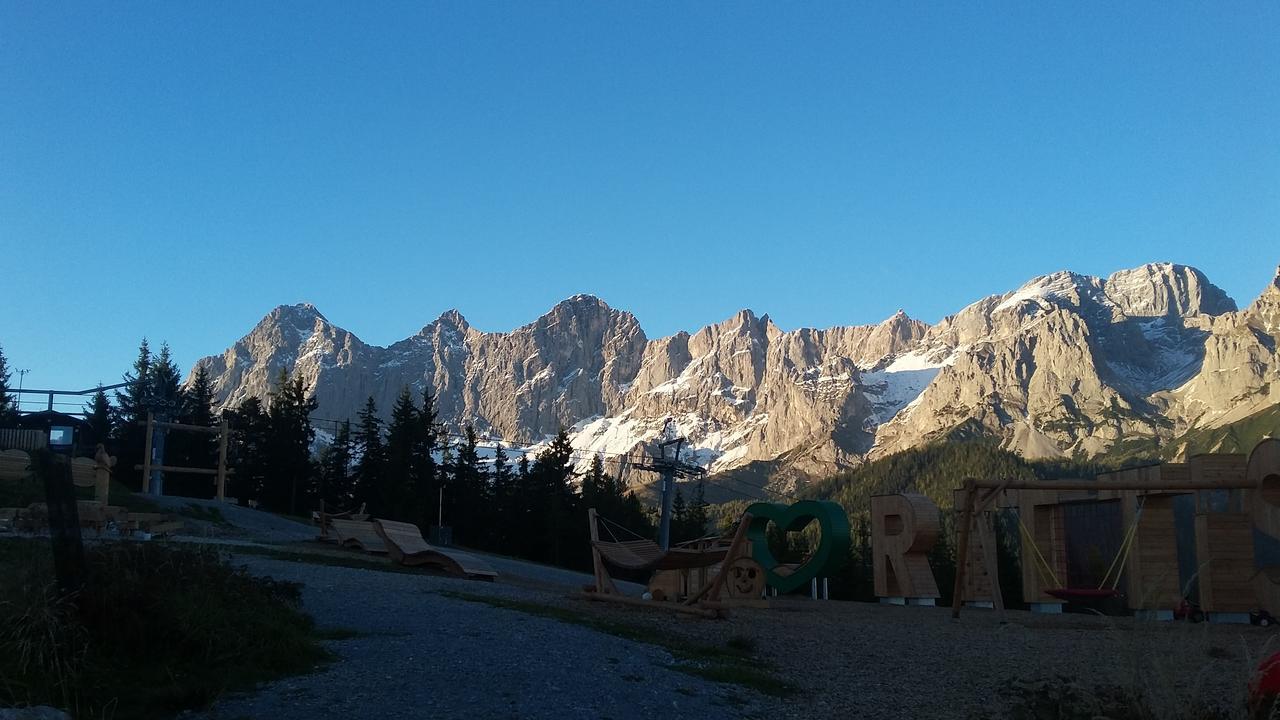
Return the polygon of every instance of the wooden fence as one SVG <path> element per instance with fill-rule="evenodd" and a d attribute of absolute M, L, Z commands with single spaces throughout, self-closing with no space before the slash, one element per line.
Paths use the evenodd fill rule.
<path fill-rule="evenodd" d="M 48 436 L 45 431 L 37 429 L 0 429 L 0 450 L 14 450 L 32 451 L 46 448 L 48 443 Z"/>

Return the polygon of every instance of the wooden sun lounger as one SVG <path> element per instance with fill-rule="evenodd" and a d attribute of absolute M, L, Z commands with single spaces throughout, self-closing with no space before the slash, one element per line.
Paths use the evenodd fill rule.
<path fill-rule="evenodd" d="M 418 527 L 412 524 L 385 520 L 374 520 L 372 524 L 378 534 L 384 541 L 393 562 L 407 566 L 429 566 L 454 576 L 491 581 L 497 578 L 498 573 L 482 559 L 468 553 L 432 546 L 424 540 Z"/>
<path fill-rule="evenodd" d="M 328 521 L 328 526 L 336 536 L 340 545 L 369 553 L 388 553 L 388 546 L 375 530 L 374 523 L 367 521 L 348 520 L 330 517 Z"/>

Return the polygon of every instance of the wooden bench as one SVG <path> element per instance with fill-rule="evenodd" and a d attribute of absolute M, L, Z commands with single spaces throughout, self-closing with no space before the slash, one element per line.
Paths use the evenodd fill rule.
<path fill-rule="evenodd" d="M 372 522 L 329 518 L 329 527 L 337 538 L 340 545 L 369 553 L 375 553 L 379 554 L 388 552 L 387 545 L 376 531 Z"/>
<path fill-rule="evenodd" d="M 0 452 L 0 482 L 17 482 L 29 479 L 31 472 L 29 465 L 30 458 L 26 452 L 21 450 L 6 450 Z"/>
<path fill-rule="evenodd" d="M 454 576 L 491 581 L 497 578 L 498 573 L 482 559 L 468 553 L 434 547 L 424 540 L 418 527 L 412 524 L 386 520 L 374 520 L 372 524 L 378 534 L 383 540 L 393 562 L 406 566 L 429 566 Z"/>
<path fill-rule="evenodd" d="M 76 487 L 94 487 L 94 500 L 104 505 L 108 504 L 111 468 L 115 463 L 115 458 L 111 457 L 99 446 L 98 455 L 94 458 L 79 457 L 71 460 L 72 481 Z M 20 482 L 31 478 L 30 457 L 26 452 L 19 450 L 7 450 L 0 453 L 0 481 Z"/>

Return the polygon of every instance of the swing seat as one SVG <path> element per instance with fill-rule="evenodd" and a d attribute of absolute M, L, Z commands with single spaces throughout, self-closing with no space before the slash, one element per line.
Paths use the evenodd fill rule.
<path fill-rule="evenodd" d="M 1043 591 L 1049 595 L 1070 602 L 1087 602 L 1111 598 L 1118 594 L 1118 590 L 1111 588 L 1054 588 Z"/>

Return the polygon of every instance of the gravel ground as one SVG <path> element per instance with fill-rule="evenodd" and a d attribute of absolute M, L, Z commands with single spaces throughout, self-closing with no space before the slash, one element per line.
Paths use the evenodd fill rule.
<path fill-rule="evenodd" d="M 1012 610 L 1002 625 L 991 610 L 968 610 L 955 622 L 946 609 L 782 599 L 769 609 L 740 609 L 720 621 L 676 620 L 671 614 L 586 602 L 575 595 L 589 575 L 497 556 L 485 556 L 502 575 L 497 584 L 293 563 L 247 556 L 242 559 L 255 571 L 305 583 L 304 604 L 322 626 L 348 627 L 365 635 L 331 644 L 341 659 L 317 675 L 283 681 L 259 694 L 224 700 L 209 717 L 358 717 L 368 714 L 372 703 L 387 717 L 437 716 L 647 718 L 678 711 L 701 717 L 906 717 L 971 718 L 1003 716 L 1016 698 L 1011 688 L 1068 682 L 1090 696 L 1095 688 L 1137 687 L 1157 717 L 1174 717 L 1199 700 L 1238 711 L 1250 672 L 1261 657 L 1280 649 L 1274 630 L 1247 626 L 1149 622 L 1075 614 L 1048 617 Z M 669 670 L 671 658 L 661 649 L 543 618 L 436 595 L 450 588 L 566 607 L 585 614 L 651 628 L 654 633 L 702 644 L 721 645 L 730 637 L 751 638 L 760 661 L 801 691 L 783 701 Z M 248 538 L 271 543 L 315 537 L 312 528 L 264 513 L 224 506 L 224 513 Z M 328 546 L 293 544 L 301 552 L 344 552 Z"/>
<path fill-rule="evenodd" d="M 326 642 L 339 659 L 316 674 L 285 679 L 252 693 L 227 696 L 201 717 L 216 720 L 246 718 L 411 718 L 434 717 L 518 718 L 612 718 L 616 720 L 679 716 L 711 719 L 776 715 L 777 702 L 735 686 L 719 685 L 670 669 L 672 658 L 661 649 L 551 620 L 440 595 L 444 589 L 550 603 L 564 602 L 564 595 L 502 584 L 294 563 L 249 556 L 235 557 L 253 572 L 305 583 L 304 605 L 322 627 L 350 629 L 359 633 L 355 638 Z"/>
<path fill-rule="evenodd" d="M 563 589 L 551 592 L 525 584 L 488 583 L 305 564 L 241 556 L 253 572 L 305 583 L 304 604 L 322 626 L 356 630 L 359 637 L 328 643 L 340 659 L 317 674 L 280 681 L 257 692 L 223 699 L 204 717 L 220 720 L 247 717 L 312 718 L 378 716 L 392 717 L 647 718 L 676 714 L 698 717 L 870 718 L 891 717 L 971 718 L 1004 717 L 1014 696 L 1011 687 L 1045 681 L 1061 686 L 1064 678 L 1089 696 L 1095 687 L 1138 687 L 1158 717 L 1173 717 L 1200 697 L 1222 707 L 1241 702 L 1248 673 L 1263 653 L 1278 649 L 1271 630 L 1242 626 L 1147 622 L 1085 615 L 1040 616 L 1014 611 L 1002 626 L 991 611 L 969 610 L 956 622 L 944 608 L 906 608 L 855 603 L 781 599 L 770 609 L 737 609 L 725 620 L 688 620 L 668 614 L 587 602 Z M 674 661 L 664 650 L 574 625 L 442 596 L 450 590 L 566 607 L 583 614 L 651 628 L 654 632 L 696 643 L 722 646 L 729 637 L 752 638 L 759 661 L 800 691 L 783 701 L 735 686 L 716 684 L 669 669 Z M 568 579 L 575 589 L 585 575 L 508 560 L 524 579 L 550 569 L 544 580 Z"/>
<path fill-rule="evenodd" d="M 664 628 L 696 641 L 738 635 L 754 638 L 759 657 L 773 663 L 781 674 L 804 691 L 790 701 L 786 716 L 862 718 L 897 717 L 967 718 L 1005 716 L 1013 699 L 1013 686 L 1068 682 L 1091 695 L 1095 688 L 1137 687 L 1147 698 L 1155 717 L 1190 717 L 1180 712 L 1200 700 L 1242 713 L 1245 684 L 1261 656 L 1280 650 L 1274 630 L 1249 626 L 1146 622 L 1081 614 L 1046 616 L 1011 610 L 1007 624 L 999 624 L 993 611 L 966 610 L 959 620 L 951 620 L 949 608 L 911 608 L 860 603 L 783 600 L 768 609 L 739 609 L 724 621 L 670 625 L 654 613 L 627 613 L 630 620 Z M 602 611 L 616 616 L 620 610 L 611 607 Z"/>

